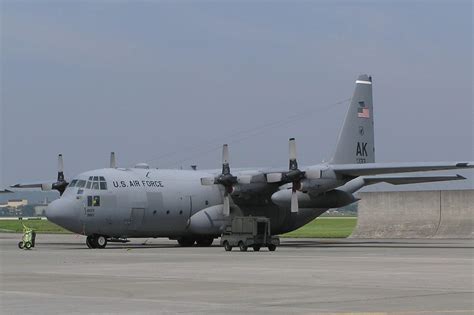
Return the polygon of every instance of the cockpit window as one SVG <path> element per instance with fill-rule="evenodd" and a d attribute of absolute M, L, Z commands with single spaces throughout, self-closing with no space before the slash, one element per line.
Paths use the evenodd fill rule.
<path fill-rule="evenodd" d="M 74 181 L 73 179 L 69 185 L 69 187 L 72 187 L 70 188 L 74 187 L 75 187 L 75 186 L 77 182 L 77 181 L 75 178 Z"/>
<path fill-rule="evenodd" d="M 104 177 L 102 176 L 90 176 L 88 181 L 82 180 L 76 180 L 75 186 L 78 187 L 85 187 L 86 189 L 99 190 L 107 190 L 107 183 Z"/>
<path fill-rule="evenodd" d="M 100 189 L 103 190 L 107 190 L 107 183 L 105 181 L 101 181 L 100 184 Z"/>

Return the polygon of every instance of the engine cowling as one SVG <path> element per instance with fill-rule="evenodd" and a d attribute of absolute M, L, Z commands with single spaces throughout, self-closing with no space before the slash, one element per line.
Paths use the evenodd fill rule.
<path fill-rule="evenodd" d="M 223 215 L 223 205 L 217 205 L 206 208 L 196 213 L 189 219 L 188 224 L 188 228 L 191 232 L 195 234 L 206 235 L 217 235 L 222 233 L 222 230 L 229 219 L 229 217 Z"/>

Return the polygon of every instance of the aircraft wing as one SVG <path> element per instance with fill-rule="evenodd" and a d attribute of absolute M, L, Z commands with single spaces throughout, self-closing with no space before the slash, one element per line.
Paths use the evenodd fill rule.
<path fill-rule="evenodd" d="M 369 185 L 383 182 L 395 185 L 411 184 L 433 182 L 459 180 L 467 179 L 459 174 L 454 176 L 449 175 L 445 176 L 414 176 L 392 177 L 368 176 L 364 176 L 363 179 L 366 184 Z"/>
<path fill-rule="evenodd" d="M 338 175 L 353 177 L 371 175 L 413 172 L 448 170 L 474 168 L 474 162 L 420 162 L 418 163 L 378 163 L 356 164 L 341 164 L 331 165 L 331 169 Z"/>

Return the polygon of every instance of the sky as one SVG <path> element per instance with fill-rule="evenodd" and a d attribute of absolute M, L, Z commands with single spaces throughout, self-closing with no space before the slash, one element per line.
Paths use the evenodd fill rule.
<path fill-rule="evenodd" d="M 201 169 L 220 167 L 222 143 L 230 143 L 231 167 L 287 167 L 289 137 L 296 137 L 299 163 L 304 166 L 330 160 L 357 75 L 365 73 L 373 75 L 376 161 L 384 162 L 474 160 L 473 55 L 472 1 L 141 1 L 1 1 L 0 8 L 0 123 L 0 185 L 54 179 L 56 175 L 56 155 L 64 154 L 66 177 L 71 178 L 81 172 L 108 166 L 110 150 L 116 152 L 118 166 L 131 166 L 142 161 L 159 168 L 187 168 L 194 163 Z"/>

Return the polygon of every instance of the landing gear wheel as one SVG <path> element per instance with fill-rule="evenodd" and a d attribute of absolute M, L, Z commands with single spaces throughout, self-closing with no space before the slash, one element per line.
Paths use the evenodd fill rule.
<path fill-rule="evenodd" d="M 195 241 L 194 239 L 188 238 L 181 238 L 177 240 L 179 245 L 183 247 L 190 247 L 194 245 Z"/>
<path fill-rule="evenodd" d="M 24 247 L 24 243 L 25 242 L 21 241 L 18 243 L 18 247 L 21 249 L 25 248 Z"/>
<path fill-rule="evenodd" d="M 31 249 L 32 245 L 32 243 L 30 242 L 25 242 L 24 247 L 27 249 Z"/>
<path fill-rule="evenodd" d="M 271 251 L 275 251 L 276 249 L 276 245 L 272 244 L 268 245 L 268 250 Z"/>
<path fill-rule="evenodd" d="M 239 247 L 240 251 L 244 252 L 247 251 L 247 247 L 241 240 L 239 243 Z"/>
<path fill-rule="evenodd" d="M 253 246 L 253 250 L 257 252 L 261 250 L 259 249 L 262 247 L 258 246 Z"/>
<path fill-rule="evenodd" d="M 226 251 L 232 251 L 232 245 L 231 247 L 228 241 L 225 241 L 223 245 L 224 245 L 225 252 Z"/>
<path fill-rule="evenodd" d="M 97 247 L 96 244 L 94 236 L 90 235 L 91 236 L 87 236 L 86 241 L 86 245 L 89 247 L 87 248 L 93 249 Z"/>
<path fill-rule="evenodd" d="M 214 238 L 205 238 L 203 239 L 198 239 L 196 242 L 198 246 L 203 247 L 207 247 L 211 246 L 214 240 Z"/>
<path fill-rule="evenodd" d="M 106 247 L 107 243 L 107 238 L 105 236 L 99 235 L 95 237 L 95 244 L 98 246 L 96 247 L 102 249 Z"/>

